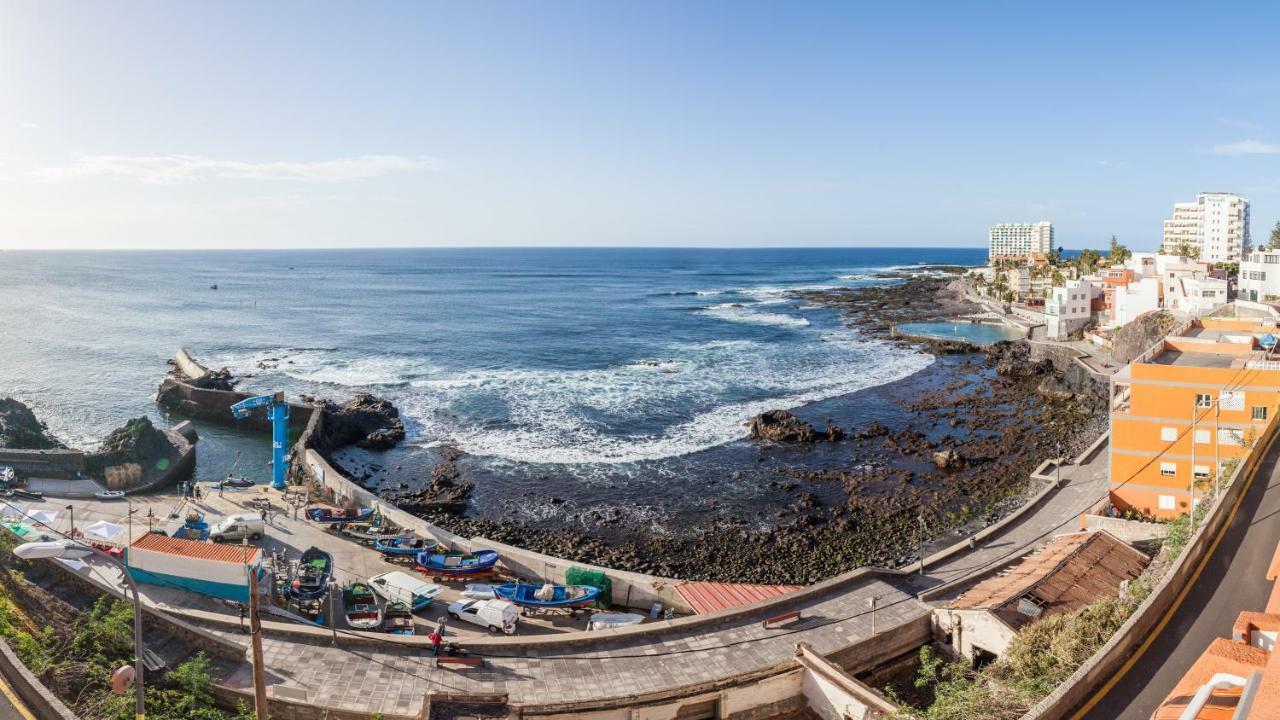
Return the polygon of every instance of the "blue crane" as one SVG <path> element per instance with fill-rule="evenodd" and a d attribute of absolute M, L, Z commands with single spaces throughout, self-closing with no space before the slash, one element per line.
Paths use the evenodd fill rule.
<path fill-rule="evenodd" d="M 273 470 L 272 487 L 279 490 L 285 489 L 286 485 L 285 479 L 287 464 L 285 457 L 285 450 L 288 440 L 289 405 L 284 401 L 283 391 L 269 395 L 255 396 L 236 403 L 229 408 L 236 419 L 243 419 L 249 416 L 252 410 L 259 408 L 267 408 L 267 418 L 272 422 L 273 432 Z"/>

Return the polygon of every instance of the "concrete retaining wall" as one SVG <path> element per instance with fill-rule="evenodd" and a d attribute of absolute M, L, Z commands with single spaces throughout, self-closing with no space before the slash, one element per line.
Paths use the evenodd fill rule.
<path fill-rule="evenodd" d="M 1163 523 L 1136 521 L 1091 514 L 1085 514 L 1084 519 L 1084 529 L 1091 530 L 1104 530 L 1129 543 L 1143 542 L 1165 537 L 1168 531 L 1167 525 Z"/>
<path fill-rule="evenodd" d="M 75 477 L 77 472 L 83 472 L 87 464 L 84 451 L 72 449 L 49 449 L 43 450 L 2 448 L 0 452 L 0 465 L 12 466 L 21 471 L 48 477 L 68 478 Z"/>
<path fill-rule="evenodd" d="M 365 711 L 355 711 L 310 704 L 268 695 L 269 716 L 274 720 L 372 720 L 375 714 Z M 254 704 L 254 696 L 252 688 L 245 690 L 214 684 L 213 689 L 214 698 L 218 705 L 227 708 L 236 708 L 241 702 L 251 709 Z M 418 714 L 410 715 L 380 714 L 376 716 L 384 720 L 419 720 L 422 716 Z"/>
<path fill-rule="evenodd" d="M 0 672 L 22 701 L 41 720 L 79 720 L 77 716 L 64 704 L 28 670 L 5 640 L 0 637 Z"/>
<path fill-rule="evenodd" d="M 1202 565 L 1214 540 L 1243 500 L 1245 492 L 1254 480 L 1261 461 L 1272 449 L 1280 424 L 1272 423 L 1253 451 L 1240 465 L 1230 479 L 1230 485 L 1217 500 L 1200 529 L 1195 533 L 1179 558 L 1145 600 L 1112 638 L 1051 694 L 1025 715 L 1021 720 L 1054 720 L 1067 717 L 1077 708 L 1084 704 L 1103 683 L 1114 675 L 1128 658 L 1154 630 L 1163 617 L 1172 609 L 1175 600 L 1198 567 Z"/>

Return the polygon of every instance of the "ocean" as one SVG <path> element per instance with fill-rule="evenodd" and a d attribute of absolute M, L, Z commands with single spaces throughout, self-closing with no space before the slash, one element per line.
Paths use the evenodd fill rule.
<path fill-rule="evenodd" d="M 402 410 L 409 436 L 405 447 L 383 454 L 352 451 L 343 460 L 378 483 L 414 485 L 429 472 L 433 448 L 446 443 L 466 452 L 466 475 L 477 483 L 472 512 L 541 522 L 599 507 L 664 528 L 676 517 L 760 497 L 733 477 L 756 450 L 743 436 L 745 419 L 770 408 L 817 408 L 852 426 L 878 411 L 839 401 L 902 380 L 935 362 L 929 354 L 860 336 L 831 311 L 790 300 L 792 290 L 891 283 L 877 274 L 924 264 L 981 265 L 984 249 L 562 249 L 558 248 L 212 252 L 0 252 L 0 393 L 24 400 L 67 444 L 90 447 L 128 418 L 146 414 L 166 424 L 152 398 L 174 351 L 183 345 L 207 365 L 228 367 L 245 379 L 241 388 L 342 399 L 362 390 L 387 397 Z M 200 424 L 199 478 L 221 478 L 240 455 L 239 472 L 265 481 L 268 438 Z M 555 504 L 519 500 L 553 495 Z"/>

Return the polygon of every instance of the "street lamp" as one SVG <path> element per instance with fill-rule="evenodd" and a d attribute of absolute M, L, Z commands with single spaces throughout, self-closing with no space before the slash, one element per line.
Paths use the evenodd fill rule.
<path fill-rule="evenodd" d="M 84 545 L 95 553 L 119 568 L 133 597 L 134 613 L 134 665 L 135 711 L 136 720 L 145 720 L 145 696 L 143 682 L 144 672 L 142 630 L 143 609 L 137 586 L 125 565 L 115 558 L 89 544 Z M 24 543 L 14 548 L 13 555 L 25 560 L 59 558 L 67 552 L 69 546 L 60 542 L 45 542 Z"/>

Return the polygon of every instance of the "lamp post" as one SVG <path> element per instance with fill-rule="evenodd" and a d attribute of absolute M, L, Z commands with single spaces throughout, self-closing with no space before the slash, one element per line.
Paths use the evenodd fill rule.
<path fill-rule="evenodd" d="M 143 615 L 142 605 L 136 583 L 129 574 L 127 567 L 117 559 L 91 545 L 85 544 L 94 554 L 103 558 L 120 569 L 126 585 L 132 594 L 134 610 L 134 668 L 135 716 L 136 720 L 145 720 L 145 703 L 142 629 Z M 68 550 L 65 544 L 54 542 L 31 542 L 17 546 L 13 551 L 14 556 L 24 559 L 51 559 L 60 557 Z"/>
<path fill-rule="evenodd" d="M 75 536 L 74 511 L 74 505 L 68 504 L 63 508 L 70 512 L 70 536 L 74 538 Z"/>

